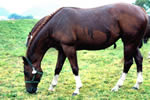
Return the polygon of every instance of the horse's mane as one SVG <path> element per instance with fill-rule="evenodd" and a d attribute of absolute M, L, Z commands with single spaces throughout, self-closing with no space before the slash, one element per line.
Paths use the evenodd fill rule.
<path fill-rule="evenodd" d="M 33 37 L 32 39 L 31 39 L 29 44 L 31 44 L 33 40 L 36 36 L 37 34 L 47 23 L 56 13 L 62 9 L 63 8 L 60 8 L 53 13 L 52 14 L 45 17 L 41 24 L 38 25 L 40 26 L 37 26 L 36 30 L 32 33 Z"/>

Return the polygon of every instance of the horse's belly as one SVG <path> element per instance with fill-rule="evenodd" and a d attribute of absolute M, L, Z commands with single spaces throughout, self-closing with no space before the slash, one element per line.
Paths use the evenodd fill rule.
<path fill-rule="evenodd" d="M 100 45 L 88 44 L 79 44 L 81 45 L 76 45 L 76 49 L 79 50 L 98 50 L 107 48 L 109 46 L 104 45 Z"/>
<path fill-rule="evenodd" d="M 91 41 L 87 41 L 85 42 L 81 41 L 83 42 L 77 42 L 76 45 L 75 45 L 77 50 L 97 50 L 104 49 L 110 46 L 114 43 L 116 42 L 114 41 L 109 41 L 105 40 L 106 41 L 97 40 L 93 41 L 95 40 Z"/>
<path fill-rule="evenodd" d="M 89 35 L 87 31 L 87 34 L 83 34 L 82 36 L 81 33 L 79 38 L 78 36 L 78 40 L 76 42 L 76 47 L 79 51 L 81 49 L 92 50 L 96 50 L 103 49 L 109 46 L 108 43 L 109 45 L 109 39 L 108 35 L 106 35 L 111 33 L 106 33 L 98 31 L 94 31 L 90 34 Z"/>

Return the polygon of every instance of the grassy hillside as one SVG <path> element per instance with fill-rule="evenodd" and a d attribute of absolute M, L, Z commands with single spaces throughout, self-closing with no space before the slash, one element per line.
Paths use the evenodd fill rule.
<path fill-rule="evenodd" d="M 123 68 L 123 64 L 121 60 L 123 56 L 123 49 L 122 42 L 119 40 L 117 43 L 117 48 L 113 50 L 113 46 L 108 48 L 108 49 L 96 51 L 88 51 L 84 50 L 82 51 L 78 51 L 78 60 L 80 71 L 81 80 L 84 86 L 80 90 L 80 96 L 72 97 L 71 95 L 75 89 L 75 81 L 68 60 L 66 60 L 57 85 L 55 92 L 48 91 L 49 84 L 51 83 L 53 77 L 57 56 L 57 51 L 54 49 L 50 49 L 46 54 L 42 62 L 42 67 L 44 74 L 41 81 L 39 85 L 37 94 L 28 94 L 25 90 L 24 81 L 23 66 L 21 56 L 25 55 L 26 49 L 25 44 L 27 35 L 37 21 L 38 20 L 13 20 L 11 21 L 0 21 L 0 99 L 25 99 L 38 100 L 36 99 L 45 100 L 43 99 L 50 100 L 69 100 L 73 99 L 84 100 L 101 100 L 105 99 L 118 100 L 122 99 L 133 100 L 149 99 L 150 97 L 150 68 L 150 60 L 146 58 L 148 53 L 150 50 L 150 43 L 144 45 L 141 51 L 143 55 L 144 59 L 143 64 L 143 74 L 144 82 L 141 86 L 139 90 L 134 90 L 130 88 L 135 84 L 136 80 L 136 68 L 135 64 L 133 64 L 126 79 L 123 87 L 117 92 L 111 92 L 111 89 L 116 83 L 120 77 Z"/>

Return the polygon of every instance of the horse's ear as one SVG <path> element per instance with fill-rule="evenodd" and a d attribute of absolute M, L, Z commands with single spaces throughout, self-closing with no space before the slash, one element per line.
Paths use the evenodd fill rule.
<path fill-rule="evenodd" d="M 23 56 L 22 55 L 23 62 L 26 66 L 28 64 L 26 58 Z"/>

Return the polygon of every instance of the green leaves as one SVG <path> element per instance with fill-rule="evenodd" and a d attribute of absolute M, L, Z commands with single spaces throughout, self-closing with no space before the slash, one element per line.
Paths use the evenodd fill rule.
<path fill-rule="evenodd" d="M 147 10 L 150 8 L 150 0 L 136 0 L 135 4 L 142 7 Z"/>

